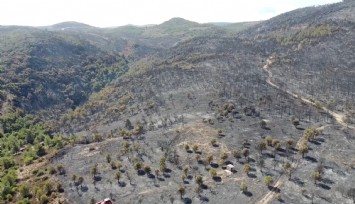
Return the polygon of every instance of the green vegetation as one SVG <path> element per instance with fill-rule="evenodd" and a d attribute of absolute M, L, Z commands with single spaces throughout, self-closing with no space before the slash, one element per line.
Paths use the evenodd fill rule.
<path fill-rule="evenodd" d="M 273 182 L 273 180 L 272 176 L 265 176 L 264 179 L 264 184 L 269 187 Z"/>
<path fill-rule="evenodd" d="M 241 182 L 240 187 L 240 189 L 243 193 L 247 191 L 248 187 L 246 183 L 245 182 Z"/>
<path fill-rule="evenodd" d="M 332 28 L 328 25 L 321 25 L 317 26 L 311 27 L 301 29 L 295 33 L 291 34 L 290 33 L 288 36 L 278 37 L 277 36 L 277 40 L 282 44 L 280 45 L 289 45 L 301 43 L 302 44 L 306 43 L 310 43 L 313 39 L 317 39 L 323 37 L 331 35 L 333 32 Z"/>
<path fill-rule="evenodd" d="M 15 197 L 16 193 L 20 194 L 24 201 L 28 200 L 30 195 L 32 194 L 28 184 L 19 185 L 16 170 L 23 165 L 28 165 L 32 163 L 36 160 L 63 147 L 68 141 L 64 140 L 61 136 L 51 135 L 51 131 L 46 124 L 30 115 L 26 115 L 23 111 L 17 109 L 12 111 L 11 109 L 5 114 L 0 116 L 0 122 L 3 127 L 3 133 L 1 133 L 0 142 L 0 176 L 1 180 L 0 185 L 0 200 L 6 200 L 10 201 Z M 39 199 L 42 204 L 48 202 L 49 197 L 54 189 L 49 181 L 43 182 L 39 181 L 31 185 L 38 186 L 42 186 L 42 184 L 47 197 L 40 195 Z M 37 176 L 41 177 L 47 173 L 49 174 L 53 174 L 53 166 L 45 171 L 35 171 Z"/>

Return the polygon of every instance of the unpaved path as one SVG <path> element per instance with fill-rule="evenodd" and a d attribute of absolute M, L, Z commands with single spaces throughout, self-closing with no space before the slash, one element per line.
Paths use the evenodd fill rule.
<path fill-rule="evenodd" d="M 268 77 L 266 81 L 268 84 L 281 91 L 284 92 L 297 99 L 299 99 L 306 103 L 314 106 L 316 104 L 309 100 L 288 90 L 284 90 L 274 83 L 271 80 L 273 76 L 272 72 L 269 69 L 273 62 L 273 60 L 271 56 L 267 61 L 265 65 L 262 67 L 264 71 L 266 71 L 268 75 Z M 347 124 L 344 121 L 344 114 L 332 111 L 321 105 L 321 109 L 326 112 L 327 112 L 334 117 L 338 124 L 347 128 L 349 128 L 355 130 L 355 127 Z M 277 193 L 273 191 L 269 191 L 268 193 L 263 196 L 260 200 L 255 203 L 257 204 L 266 204 L 273 200 L 275 197 Z M 277 180 L 274 186 L 274 187 L 279 188 L 283 185 L 286 179 L 288 179 L 287 175 L 282 174 Z M 295 169 L 298 165 L 301 158 L 300 154 L 293 165 Z M 302 138 L 300 138 L 297 142 L 296 147 L 300 144 Z"/>
<path fill-rule="evenodd" d="M 263 66 L 263 70 L 267 72 L 268 73 L 268 77 L 266 81 L 268 84 L 274 87 L 279 90 L 284 92 L 290 95 L 295 98 L 299 99 L 306 103 L 314 106 L 316 104 L 304 97 L 296 94 L 288 90 L 285 90 L 281 88 L 277 85 L 271 81 L 271 80 L 273 76 L 272 72 L 269 69 L 273 62 L 272 56 L 271 58 L 267 59 L 267 61 L 265 65 Z M 345 115 L 342 113 L 337 112 L 329 110 L 329 109 L 323 106 L 319 107 L 324 111 L 328 113 L 333 116 L 338 123 L 343 126 L 347 128 L 349 128 L 355 130 L 355 126 L 348 125 L 348 124 L 344 122 Z"/>

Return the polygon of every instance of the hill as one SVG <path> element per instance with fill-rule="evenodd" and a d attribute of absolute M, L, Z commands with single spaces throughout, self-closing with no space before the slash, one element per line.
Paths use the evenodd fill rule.
<path fill-rule="evenodd" d="M 55 26 L 56 30 L 21 27 L 1 27 L 0 31 L 7 40 L 0 44 L 1 51 L 3 107 L 13 107 L 1 115 L 1 167 L 0 197 L 3 201 L 82 203 L 94 202 L 109 197 L 116 203 L 260 203 L 352 203 L 354 194 L 355 162 L 352 156 L 355 152 L 354 101 L 354 29 L 354 1 L 323 6 L 304 8 L 289 12 L 263 22 L 234 24 L 221 26 L 194 23 L 177 17 L 161 24 L 147 27 L 127 26 L 101 29 L 75 23 L 67 23 Z"/>

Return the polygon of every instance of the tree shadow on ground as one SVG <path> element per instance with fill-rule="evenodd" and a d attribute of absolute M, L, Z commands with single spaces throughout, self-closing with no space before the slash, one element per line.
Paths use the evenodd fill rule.
<path fill-rule="evenodd" d="M 280 188 L 272 186 L 267 187 L 269 188 L 269 190 L 274 192 L 279 193 L 281 192 Z"/>
<path fill-rule="evenodd" d="M 319 137 L 314 140 L 321 143 L 325 142 L 325 139 L 321 137 Z"/>
<path fill-rule="evenodd" d="M 171 173 L 173 171 L 171 169 L 167 168 L 165 168 L 164 172 L 167 173 Z"/>
<path fill-rule="evenodd" d="M 255 163 L 255 159 L 254 159 L 250 157 L 249 156 L 248 161 L 251 163 Z"/>
<path fill-rule="evenodd" d="M 286 157 L 287 156 L 286 153 L 280 152 L 276 153 L 281 157 Z"/>
<path fill-rule="evenodd" d="M 311 140 L 310 143 L 311 143 L 318 146 L 322 144 L 321 143 L 315 140 Z"/>
<path fill-rule="evenodd" d="M 245 191 L 242 193 L 248 197 L 252 197 L 254 195 L 249 191 Z"/>
<path fill-rule="evenodd" d="M 304 159 L 313 163 L 317 163 L 318 162 L 316 158 L 309 156 L 305 156 Z"/>
<path fill-rule="evenodd" d="M 147 173 L 147 177 L 151 179 L 155 179 L 157 177 L 154 175 L 149 173 L 148 175 Z"/>
<path fill-rule="evenodd" d="M 280 203 L 285 203 L 285 200 L 281 198 L 277 199 Z"/>
<path fill-rule="evenodd" d="M 300 178 L 296 177 L 292 178 L 289 180 L 297 185 L 302 187 L 303 185 L 304 187 L 305 182 L 303 182 Z"/>
<path fill-rule="evenodd" d="M 265 155 L 265 156 L 269 158 L 274 158 L 274 155 L 271 153 L 267 152 L 263 154 Z"/>
<path fill-rule="evenodd" d="M 209 198 L 205 196 L 200 195 L 199 198 L 201 202 L 209 202 Z"/>
<path fill-rule="evenodd" d="M 257 176 L 255 174 L 251 173 L 249 173 L 248 176 L 250 178 L 257 178 Z"/>
<path fill-rule="evenodd" d="M 82 192 L 87 192 L 88 191 L 88 187 L 86 186 L 81 186 L 81 188 L 80 188 Z"/>
<path fill-rule="evenodd" d="M 146 174 L 147 173 L 143 170 L 137 170 L 137 174 L 140 176 L 142 176 Z"/>
<path fill-rule="evenodd" d="M 190 184 L 190 182 L 185 180 L 182 182 L 185 184 Z"/>
<path fill-rule="evenodd" d="M 213 168 L 218 168 L 220 166 L 216 163 L 212 163 L 209 165 Z"/>
<path fill-rule="evenodd" d="M 184 204 L 191 204 L 192 202 L 192 200 L 190 198 L 186 197 L 184 198 L 183 199 Z"/>
<path fill-rule="evenodd" d="M 223 179 L 219 176 L 213 176 L 213 180 L 216 182 L 221 182 L 222 180 Z"/>
<path fill-rule="evenodd" d="M 303 131 L 306 130 L 302 127 L 298 127 L 297 125 L 296 129 L 299 130 Z"/>
<path fill-rule="evenodd" d="M 330 180 L 332 179 L 327 178 L 323 178 L 322 181 L 323 183 L 328 184 L 334 184 L 334 181 Z"/>
<path fill-rule="evenodd" d="M 201 188 L 205 190 L 209 188 L 208 187 L 206 184 L 201 184 Z"/>
<path fill-rule="evenodd" d="M 323 188 L 325 190 L 330 190 L 331 188 L 331 187 L 323 183 L 318 183 L 317 186 Z"/>
<path fill-rule="evenodd" d="M 121 187 L 125 187 L 127 185 L 126 182 L 122 181 L 120 181 L 118 185 Z"/>
<path fill-rule="evenodd" d="M 163 176 L 166 178 L 170 178 L 171 177 L 170 174 L 166 173 L 163 173 Z"/>
<path fill-rule="evenodd" d="M 94 176 L 94 181 L 97 182 L 102 180 L 102 177 L 100 176 Z"/>

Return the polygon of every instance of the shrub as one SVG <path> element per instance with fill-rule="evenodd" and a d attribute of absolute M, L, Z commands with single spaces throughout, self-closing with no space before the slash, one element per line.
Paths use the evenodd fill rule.
<path fill-rule="evenodd" d="M 39 201 L 40 199 L 40 204 L 46 204 L 50 201 L 49 200 L 47 196 L 43 194 L 42 196 L 41 194 Z"/>
<path fill-rule="evenodd" d="M 240 190 L 243 192 L 247 191 L 248 187 L 246 183 L 245 182 L 241 182 L 240 186 Z"/>
<path fill-rule="evenodd" d="M 217 175 L 217 171 L 215 169 L 211 169 L 210 171 L 210 175 L 213 177 L 215 177 Z"/>

